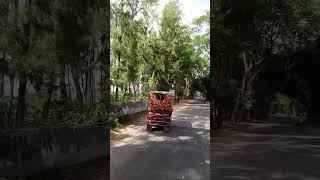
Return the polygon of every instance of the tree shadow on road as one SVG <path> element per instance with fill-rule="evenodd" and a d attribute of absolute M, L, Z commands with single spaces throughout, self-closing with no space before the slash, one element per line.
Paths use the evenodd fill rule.
<path fill-rule="evenodd" d="M 217 133 L 211 144 L 214 162 L 211 171 L 213 175 L 214 179 L 235 179 L 256 179 L 267 180 L 271 179 L 282 180 L 292 180 L 297 179 L 301 180 L 308 179 L 312 180 L 319 179 L 320 175 L 318 168 L 320 165 L 320 135 L 318 134 L 306 133 L 295 127 L 288 125 L 272 123 L 261 123 L 252 125 L 252 127 L 240 129 L 236 131 L 232 131 L 225 129 Z"/>
<path fill-rule="evenodd" d="M 179 133 L 165 133 L 159 132 L 153 133 L 147 138 L 138 138 L 131 144 L 126 143 L 121 146 L 112 148 L 111 161 L 111 176 L 115 179 L 121 179 L 125 180 L 128 179 L 132 180 L 137 179 L 181 179 L 204 180 L 209 179 L 210 164 L 209 147 L 209 142 L 207 147 L 203 147 L 200 141 L 203 141 L 203 137 L 199 135 L 196 137 L 189 134 L 185 130 L 179 129 Z M 113 157 L 112 153 L 120 154 L 124 156 L 123 164 L 119 164 L 116 166 L 112 166 L 113 161 L 118 161 L 113 163 L 119 163 L 119 156 Z M 112 167 L 129 167 L 126 169 L 115 169 Z"/>

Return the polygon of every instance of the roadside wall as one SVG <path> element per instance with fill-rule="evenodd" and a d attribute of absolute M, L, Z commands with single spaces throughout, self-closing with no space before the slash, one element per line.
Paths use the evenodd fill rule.
<path fill-rule="evenodd" d="M 45 128 L 23 129 L 0 131 L 0 177 L 15 176 L 23 176 L 51 168 L 61 168 L 73 165 L 97 158 L 100 158 L 108 155 L 109 147 L 109 132 L 105 123 L 100 125 L 92 125 L 72 127 L 57 127 Z M 118 117 L 135 114 L 147 110 L 148 105 L 148 101 L 141 101 L 137 102 L 130 102 L 112 103 L 111 108 L 112 116 Z"/>
<path fill-rule="evenodd" d="M 137 102 L 120 102 L 112 103 L 111 106 L 111 115 L 114 117 L 119 117 L 127 115 L 130 115 L 144 111 L 146 111 L 148 107 L 148 101 L 139 101 Z"/>
<path fill-rule="evenodd" d="M 106 124 L 99 125 L 94 125 L 71 127 L 57 127 L 45 128 L 23 129 L 0 131 L 0 177 L 17 176 L 22 176 L 51 168 L 61 168 L 81 163 L 86 161 L 108 156 L 109 148 L 109 131 Z M 147 110 L 148 105 L 148 101 L 141 101 L 137 102 L 130 102 L 112 103 L 111 113 L 114 118 L 137 113 Z"/>
<path fill-rule="evenodd" d="M 108 155 L 109 146 L 108 148 L 109 136 L 107 126 L 102 124 L 103 125 L 97 125 L 73 127 L 40 128 L 36 129 L 26 129 L 12 130 L 0 132 L 0 177 L 13 176 L 20 176 L 36 172 L 50 168 L 59 168 L 72 165 L 97 158 L 103 157 Z"/>

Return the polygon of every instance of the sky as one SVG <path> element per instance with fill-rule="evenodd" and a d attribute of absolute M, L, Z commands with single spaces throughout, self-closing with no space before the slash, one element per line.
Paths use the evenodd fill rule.
<path fill-rule="evenodd" d="M 210 0 L 179 0 L 180 6 L 181 4 L 181 9 L 183 13 L 182 15 L 182 19 L 181 19 L 183 24 L 191 24 L 193 19 L 200 16 L 205 14 L 205 12 L 210 10 Z M 162 11 L 164 7 L 170 0 L 158 0 L 158 7 L 155 7 L 156 12 L 155 13 L 161 17 Z M 154 29 L 158 31 L 159 29 L 159 22 L 153 22 L 153 24 L 151 25 Z M 112 3 L 119 1 L 117 0 L 111 0 Z M 136 17 L 140 19 L 139 15 Z"/>
<path fill-rule="evenodd" d="M 179 0 L 179 4 L 180 3 L 182 7 L 181 8 L 183 12 L 182 21 L 185 24 L 190 24 L 194 18 L 198 17 L 204 14 L 205 12 L 210 10 L 210 0 Z M 159 5 L 158 12 L 160 15 L 165 5 L 166 4 L 170 1 L 168 0 L 159 0 Z"/>

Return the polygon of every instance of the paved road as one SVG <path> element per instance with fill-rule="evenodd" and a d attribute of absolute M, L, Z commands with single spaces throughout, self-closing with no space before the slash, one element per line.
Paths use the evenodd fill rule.
<path fill-rule="evenodd" d="M 243 128 L 237 131 L 232 131 L 227 129 L 216 131 L 212 145 L 213 161 L 211 171 L 212 171 L 214 180 L 275 180 L 320 180 L 320 135 L 319 130 L 307 128 L 303 129 L 295 127 L 291 124 L 275 122 L 272 123 L 264 122 L 258 123 L 243 123 Z"/>
<path fill-rule="evenodd" d="M 209 104 L 198 101 L 189 101 L 174 108 L 173 119 L 173 126 L 170 132 L 155 131 L 150 133 L 145 131 L 145 115 L 135 120 L 135 122 L 126 126 L 112 136 L 111 143 L 111 150 L 110 170 L 111 180 L 173 180 L 177 179 L 190 180 L 210 180 L 210 148 L 209 144 L 210 132 Z"/>

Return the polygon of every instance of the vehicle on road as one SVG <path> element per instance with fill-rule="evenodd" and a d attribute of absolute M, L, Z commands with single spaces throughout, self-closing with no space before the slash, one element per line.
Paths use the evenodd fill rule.
<path fill-rule="evenodd" d="M 151 131 L 155 128 L 164 127 L 162 128 L 166 131 L 170 130 L 171 126 L 171 117 L 173 109 L 174 93 L 165 91 L 151 91 L 149 94 L 149 102 L 147 120 L 147 131 Z"/>

